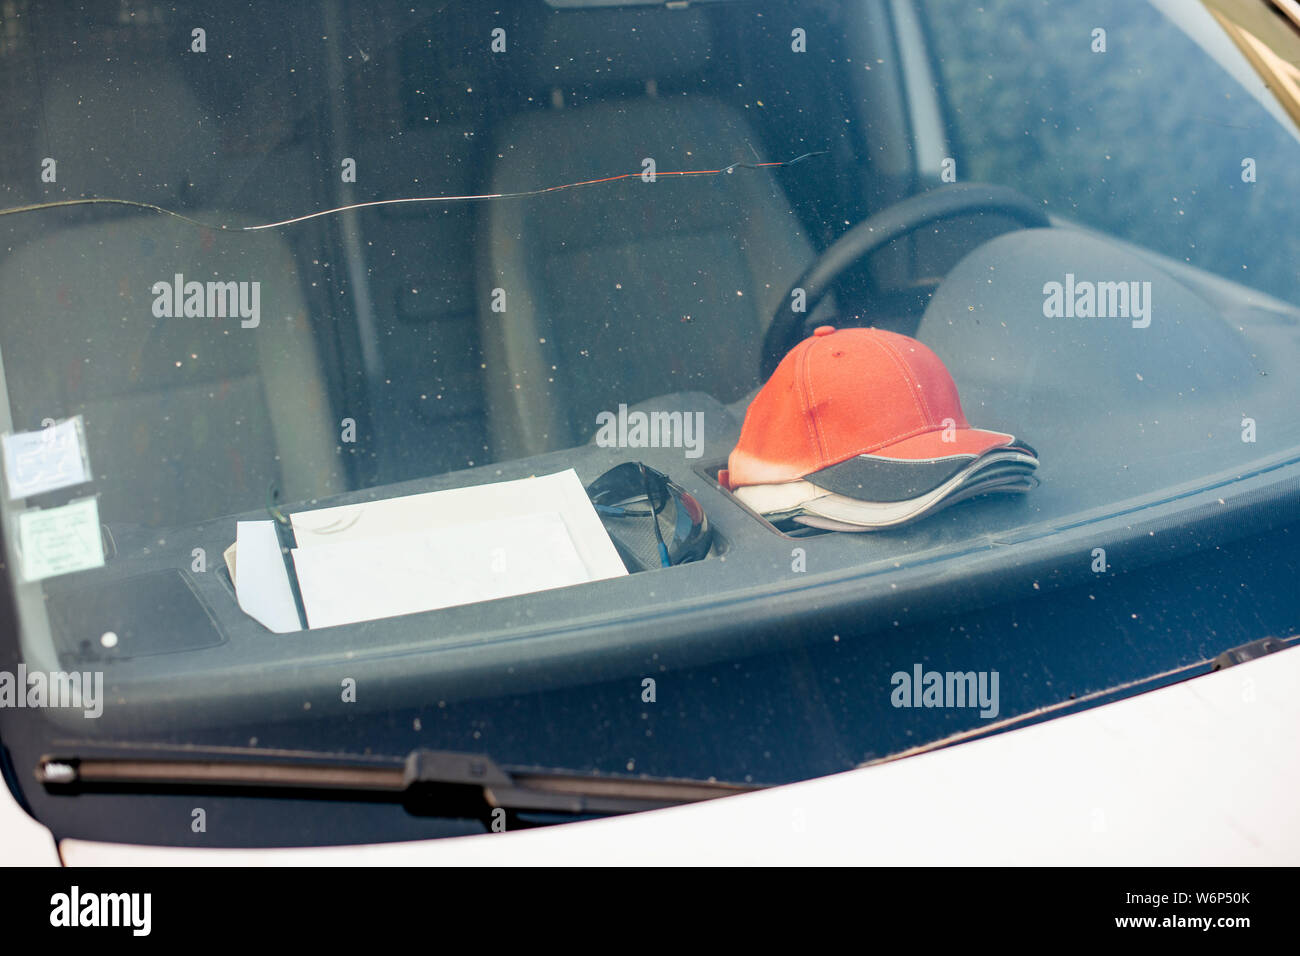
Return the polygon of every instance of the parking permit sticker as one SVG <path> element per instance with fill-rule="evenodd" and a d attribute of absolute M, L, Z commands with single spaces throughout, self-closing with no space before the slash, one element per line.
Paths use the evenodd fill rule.
<path fill-rule="evenodd" d="M 35 431 L 9 434 L 0 437 L 3 447 L 3 457 L 9 497 L 14 500 L 87 482 L 92 478 L 86 452 L 85 431 L 82 416 L 78 415 Z"/>
<path fill-rule="evenodd" d="M 75 500 L 63 506 L 22 512 L 18 517 L 19 546 L 24 579 L 30 582 L 72 572 L 96 568 L 105 564 L 97 502 L 95 496 Z"/>

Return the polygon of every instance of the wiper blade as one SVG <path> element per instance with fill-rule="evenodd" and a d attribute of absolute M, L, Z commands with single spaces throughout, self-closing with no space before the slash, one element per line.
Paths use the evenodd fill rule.
<path fill-rule="evenodd" d="M 1246 662 L 1300 644 L 1300 634 L 1281 638 L 1265 637 L 1227 649 L 1212 658 L 1179 666 L 1163 672 L 1106 687 L 1077 697 L 1073 694 L 1067 699 L 974 728 L 957 732 L 942 738 L 859 763 L 858 769 L 892 762 L 909 757 L 944 749 L 959 744 L 981 739 L 1129 698 L 1176 683 L 1182 682 Z"/>
<path fill-rule="evenodd" d="M 614 815 L 686 804 L 761 789 L 755 785 L 681 779 L 590 775 L 550 769 L 501 767 L 485 754 L 424 750 L 413 751 L 405 758 L 358 758 L 284 752 L 226 752 L 181 754 L 44 756 L 37 762 L 36 779 L 52 793 L 93 792 L 164 792 L 179 789 L 253 792 L 339 798 L 352 796 L 398 802 L 417 815 L 488 818 L 498 807 L 510 814 Z"/>

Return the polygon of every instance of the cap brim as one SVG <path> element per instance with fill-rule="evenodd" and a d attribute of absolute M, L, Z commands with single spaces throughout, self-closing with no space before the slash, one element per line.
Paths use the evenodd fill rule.
<path fill-rule="evenodd" d="M 1036 457 L 1033 449 L 1008 434 L 969 428 L 960 428 L 947 432 L 951 440 L 945 440 L 945 431 L 934 431 L 911 437 L 864 455 L 859 455 L 806 476 L 806 480 L 825 490 L 841 495 L 862 500 L 882 503 L 907 501 L 928 494 L 943 485 L 981 456 L 999 449 L 1013 450 Z"/>

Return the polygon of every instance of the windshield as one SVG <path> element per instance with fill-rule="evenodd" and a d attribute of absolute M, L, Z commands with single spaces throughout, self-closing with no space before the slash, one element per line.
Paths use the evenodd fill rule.
<path fill-rule="evenodd" d="M 832 771 L 1059 701 L 1047 657 L 1033 686 L 1005 684 L 1028 644 L 980 659 L 961 635 L 990 604 L 1039 598 L 1040 582 L 1089 590 L 1106 575 L 1272 531 L 1293 510 L 1300 303 L 1300 132 L 1233 35 L 1200 3 L 883 0 L 663 4 L 310 2 L 212 9 L 210 4 L 51 4 L 6 0 L 0 20 L 0 304 L 5 563 L 13 633 L 0 635 L 11 689 L 0 732 L 26 758 L 64 744 L 278 746 L 403 755 L 416 746 L 488 752 L 501 761 L 588 771 L 771 782 Z M 1227 647 L 1160 615 L 1142 621 L 1155 643 L 1123 665 L 1076 663 L 1079 695 L 1188 665 Z M 890 696 L 920 660 L 997 678 L 969 686 L 983 704 L 920 724 Z M 77 674 L 85 707 L 20 705 L 23 674 Z M 870 685 L 871 717 L 835 696 L 850 671 Z M 655 739 L 655 708 L 675 708 L 676 733 Z M 797 753 L 819 726 L 830 736 L 817 760 Z M 1047 649 L 1053 612 L 1022 640 Z M 685 675 L 666 705 L 664 675 Z M 1115 628 L 1137 621 L 1112 604 Z M 807 642 L 838 650 L 810 659 Z"/>

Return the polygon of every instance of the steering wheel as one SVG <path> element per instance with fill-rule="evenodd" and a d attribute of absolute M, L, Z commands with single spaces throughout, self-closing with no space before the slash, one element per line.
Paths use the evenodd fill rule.
<path fill-rule="evenodd" d="M 766 382 L 784 356 L 800 340 L 804 322 L 844 272 L 857 262 L 896 239 L 909 235 L 925 225 L 947 218 L 974 213 L 997 215 L 1015 220 L 1027 228 L 1049 227 L 1050 222 L 1042 207 L 1010 187 L 986 184 L 962 183 L 948 185 L 907 198 L 858 223 L 826 249 L 790 288 L 766 332 L 761 353 L 761 377 Z M 803 311 L 794 311 L 795 289 L 803 289 Z"/>

